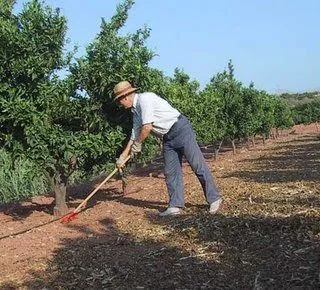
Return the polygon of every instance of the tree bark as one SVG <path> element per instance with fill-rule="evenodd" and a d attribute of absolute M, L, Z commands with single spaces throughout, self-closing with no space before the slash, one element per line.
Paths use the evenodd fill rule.
<path fill-rule="evenodd" d="M 255 149 L 256 148 L 255 137 L 256 136 L 252 136 L 252 141 L 253 149 Z"/>
<path fill-rule="evenodd" d="M 218 154 L 222 145 L 223 141 L 221 141 L 219 142 L 217 148 L 215 145 L 214 148 L 214 160 L 217 160 Z"/>
<path fill-rule="evenodd" d="M 62 183 L 61 184 L 57 184 L 54 186 L 55 202 L 55 206 L 53 210 L 53 212 L 54 216 L 58 216 L 56 217 L 62 216 L 68 213 L 68 207 L 66 203 L 66 184 Z"/>
<path fill-rule="evenodd" d="M 48 168 L 45 170 L 45 174 L 50 183 L 52 189 L 54 193 L 55 199 L 55 206 L 53 210 L 53 215 L 59 217 L 57 216 L 62 216 L 68 213 L 68 207 L 66 203 L 66 201 L 67 193 L 66 195 L 67 181 L 65 177 L 64 179 L 58 171 L 54 172 L 52 168 Z"/>
<path fill-rule="evenodd" d="M 231 141 L 233 149 L 233 154 L 236 154 L 236 150 L 235 141 L 234 139 L 232 140 Z"/>
<path fill-rule="evenodd" d="M 250 149 L 250 137 L 247 137 L 246 140 L 246 146 L 249 151 Z"/>

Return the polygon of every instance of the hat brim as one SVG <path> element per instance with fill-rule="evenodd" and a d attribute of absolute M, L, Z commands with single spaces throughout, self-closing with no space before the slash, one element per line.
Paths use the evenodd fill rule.
<path fill-rule="evenodd" d="M 132 92 L 136 92 L 134 91 L 138 90 L 138 88 L 131 88 L 127 90 L 126 90 L 115 96 L 114 101 L 115 101 L 120 98 L 132 93 Z"/>

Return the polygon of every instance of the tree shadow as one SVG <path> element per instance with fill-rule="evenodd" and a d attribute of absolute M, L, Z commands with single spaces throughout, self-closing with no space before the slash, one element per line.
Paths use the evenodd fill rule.
<path fill-rule="evenodd" d="M 167 202 L 164 202 L 156 200 L 147 200 L 130 197 L 129 197 L 125 195 L 121 197 L 113 200 L 122 204 L 128 205 L 130 206 L 142 208 L 150 210 L 156 210 L 161 211 L 165 210 L 168 205 Z M 209 206 L 207 205 L 195 205 L 191 203 L 187 202 L 185 204 L 185 209 L 202 210 L 207 207 Z"/>
<path fill-rule="evenodd" d="M 21 202 L 15 202 L 8 204 L 4 205 L 0 205 L 0 212 L 4 213 L 5 215 L 10 216 L 13 220 L 17 221 L 19 220 L 23 220 L 27 218 L 34 212 L 43 212 L 46 214 L 52 214 L 54 205 L 53 200 L 53 198 L 49 195 L 43 195 L 42 198 L 46 200 L 45 201 L 41 203 L 37 202 L 32 199 Z"/>
<path fill-rule="evenodd" d="M 225 271 L 225 277 L 231 278 L 230 284 L 225 288 L 236 289 L 277 289 L 281 288 L 290 289 L 294 287 L 303 287 L 313 289 L 320 285 L 318 271 L 320 264 L 319 224 L 320 217 L 297 215 L 286 217 L 270 217 L 254 215 L 234 216 L 217 215 L 217 216 L 198 215 L 178 222 L 170 221 L 168 226 L 172 227 L 175 232 L 189 234 L 188 231 L 194 234 L 201 244 L 209 246 L 211 251 L 222 251 L 220 271 Z"/>
<path fill-rule="evenodd" d="M 273 155 L 262 156 L 256 159 L 245 159 L 240 162 L 250 162 L 252 166 L 250 171 L 239 170 L 223 176 L 223 178 L 237 177 L 246 180 L 251 180 L 259 182 L 265 182 L 269 183 L 278 182 L 303 181 L 310 181 L 319 182 L 320 178 L 320 143 L 318 139 L 313 136 L 307 136 L 309 137 L 300 138 L 289 142 L 285 145 L 281 144 L 273 150 L 280 150 Z"/>
<path fill-rule="evenodd" d="M 163 176 L 164 168 L 164 162 L 163 157 L 159 157 L 154 160 L 146 163 L 147 164 L 136 164 L 136 166 L 132 168 L 131 168 L 130 172 L 133 176 L 142 177 L 153 177 L 157 178 L 164 179 L 164 174 Z"/>
<path fill-rule="evenodd" d="M 318 195 L 300 196 L 300 195 L 296 197 L 289 196 L 281 197 L 280 195 L 276 195 L 275 199 L 263 197 L 255 197 L 252 199 L 254 203 L 274 203 L 282 205 L 288 205 L 289 202 L 291 204 L 289 205 L 294 205 L 308 207 L 310 211 L 311 210 L 316 207 L 320 207 L 320 196 Z"/>
<path fill-rule="evenodd" d="M 128 196 L 124 196 L 116 200 L 118 201 L 118 202 L 123 204 L 130 205 L 130 206 L 143 208 L 154 209 L 158 210 L 163 209 L 166 205 L 166 203 L 165 202 L 161 202 L 154 200 L 145 200 L 134 198 Z"/>
<path fill-rule="evenodd" d="M 245 216 L 203 215 L 184 215 L 174 218 L 161 219 L 152 215 L 147 218 L 154 224 L 155 229 L 152 234 L 141 239 L 128 234 L 117 227 L 112 219 L 108 218 L 99 221 L 103 228 L 103 232 L 96 232 L 84 226 L 69 225 L 83 234 L 84 238 L 61 240 L 61 245 L 56 250 L 45 271 L 35 271 L 29 274 L 34 278 L 20 286 L 30 289 L 138 289 L 291 289 L 296 286 L 306 289 L 316 289 L 319 285 L 320 246 L 318 241 L 320 217 L 295 216 L 284 218 L 249 215 Z M 15 289 L 16 285 L 7 283 L 3 289 Z M 160 239 L 152 238 L 157 232 L 161 235 Z"/>
<path fill-rule="evenodd" d="M 108 174 L 101 174 L 89 180 L 80 182 L 75 184 L 69 185 L 67 189 L 68 197 L 70 199 L 84 198 L 90 194 L 100 183 L 104 181 Z M 119 182 L 120 178 L 119 174 L 116 173 L 112 178 L 105 183 L 104 188 L 107 187 L 112 189 L 110 190 L 112 190 L 119 187 L 120 189 Z"/>
<path fill-rule="evenodd" d="M 121 192 L 119 188 L 113 187 L 109 187 L 111 188 L 102 189 L 98 190 L 88 201 L 85 206 L 86 208 L 90 208 L 101 202 L 106 201 L 112 201 L 120 198 L 123 197 L 123 193 Z M 89 190 L 86 195 L 82 197 L 82 199 L 70 199 L 68 203 L 68 204 L 70 208 L 74 208 L 76 207 L 83 201 L 83 198 L 87 197 L 92 191 L 93 190 Z"/>
<path fill-rule="evenodd" d="M 16 202 L 4 205 L 0 205 L 0 211 L 14 220 L 26 220 L 33 212 L 42 212 L 48 215 L 52 216 L 54 207 L 55 205 L 53 192 L 45 195 L 36 196 L 21 202 Z M 82 201 L 85 198 L 106 178 L 106 175 L 100 175 L 90 181 L 68 186 L 67 190 L 68 196 L 67 204 L 70 209 L 77 207 Z M 112 200 L 123 197 L 123 193 L 120 188 L 119 176 L 116 176 L 111 182 L 106 184 L 104 189 L 100 189 L 87 203 L 87 207 L 92 207 L 99 202 Z"/>
<path fill-rule="evenodd" d="M 88 202 L 84 210 L 88 209 L 95 206 L 97 204 L 102 201 L 112 201 L 131 206 L 136 207 L 152 209 L 156 209 L 159 210 L 166 206 L 166 203 L 155 200 L 147 200 L 136 198 L 131 197 L 130 195 L 135 193 L 141 190 L 141 189 L 131 191 L 127 194 L 123 194 L 122 192 L 115 188 L 110 188 L 112 189 L 102 190 L 98 191 Z M 79 202 L 74 202 L 69 204 L 73 207 L 78 206 Z"/>

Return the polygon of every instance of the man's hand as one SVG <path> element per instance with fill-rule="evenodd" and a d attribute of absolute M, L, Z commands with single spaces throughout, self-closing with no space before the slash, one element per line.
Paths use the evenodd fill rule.
<path fill-rule="evenodd" d="M 125 157 L 122 155 L 120 155 L 118 159 L 116 161 L 116 165 L 118 168 L 122 168 L 124 165 L 125 161 Z"/>
<path fill-rule="evenodd" d="M 136 154 L 141 152 L 142 148 L 142 143 L 137 141 L 134 141 L 131 148 L 131 154 Z"/>

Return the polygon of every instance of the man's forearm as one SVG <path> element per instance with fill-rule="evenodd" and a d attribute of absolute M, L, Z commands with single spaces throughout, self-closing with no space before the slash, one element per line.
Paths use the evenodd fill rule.
<path fill-rule="evenodd" d="M 135 141 L 136 141 L 142 143 L 149 135 L 152 129 L 152 124 L 146 124 L 141 127 L 140 133 L 138 137 Z M 129 140 L 125 148 L 121 154 L 122 156 L 126 157 L 130 154 L 131 148 L 134 142 L 134 140 Z"/>
<path fill-rule="evenodd" d="M 129 141 L 126 146 L 126 147 L 123 151 L 121 155 L 124 155 L 122 156 L 127 157 L 130 153 L 131 147 L 133 143 L 133 140 L 129 140 Z"/>
<path fill-rule="evenodd" d="M 140 133 L 136 141 L 140 142 L 141 143 L 149 136 L 153 127 L 152 128 L 152 124 L 146 124 L 142 126 L 141 129 Z"/>

